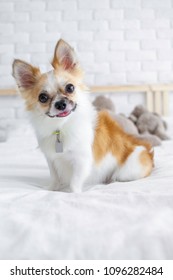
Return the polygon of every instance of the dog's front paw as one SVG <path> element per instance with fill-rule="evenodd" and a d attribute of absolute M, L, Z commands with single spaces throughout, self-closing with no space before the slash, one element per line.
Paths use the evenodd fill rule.
<path fill-rule="evenodd" d="M 52 181 L 48 187 L 48 190 L 53 191 L 61 191 L 64 187 L 64 185 L 63 185 L 59 182 Z"/>

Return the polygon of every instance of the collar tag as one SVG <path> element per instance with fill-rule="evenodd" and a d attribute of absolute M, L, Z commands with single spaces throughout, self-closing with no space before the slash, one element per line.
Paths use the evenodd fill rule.
<path fill-rule="evenodd" d="M 61 140 L 61 138 L 60 131 L 54 131 L 56 132 L 52 133 L 56 135 L 56 139 L 55 146 L 56 153 L 62 153 L 63 151 L 63 144 Z"/>

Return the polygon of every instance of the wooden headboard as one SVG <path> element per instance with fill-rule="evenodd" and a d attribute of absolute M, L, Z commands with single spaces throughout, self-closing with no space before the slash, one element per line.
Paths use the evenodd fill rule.
<path fill-rule="evenodd" d="M 149 111 L 156 112 L 160 114 L 165 116 L 169 114 L 169 92 L 173 92 L 173 84 L 164 84 L 162 85 L 131 85 L 101 86 L 96 86 L 90 87 L 91 92 L 94 93 L 103 93 L 130 92 L 141 92 L 145 93 L 146 99 L 146 106 Z M 8 95 L 13 96 L 17 94 L 16 90 L 14 89 L 0 89 L 0 96 L 3 95 Z"/>

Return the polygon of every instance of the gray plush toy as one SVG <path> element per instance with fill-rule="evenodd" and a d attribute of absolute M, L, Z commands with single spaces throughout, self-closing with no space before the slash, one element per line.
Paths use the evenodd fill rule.
<path fill-rule="evenodd" d="M 156 146 L 161 145 L 161 140 L 156 135 L 152 135 L 148 133 L 140 134 L 136 125 L 135 121 L 137 121 L 137 117 L 134 116 L 133 120 L 132 122 L 131 118 L 127 118 L 124 114 L 115 114 L 115 107 L 113 103 L 109 98 L 103 96 L 99 96 L 94 100 L 93 104 L 95 107 L 97 111 L 103 110 L 107 110 L 111 115 L 114 120 L 121 126 L 126 133 L 133 135 L 137 138 L 142 139 L 140 140 L 148 141 L 152 146 Z M 137 109 L 135 113 L 138 112 L 138 110 Z M 140 114 L 140 110 L 139 109 L 139 114 Z"/>
<path fill-rule="evenodd" d="M 137 105 L 139 106 L 136 106 L 130 115 L 129 118 L 136 126 L 140 134 L 150 135 L 154 135 L 158 137 L 162 140 L 168 140 L 169 138 L 166 133 L 167 125 L 165 121 L 161 119 L 161 117 L 159 114 L 150 112 L 145 108 L 141 105 Z"/>
<path fill-rule="evenodd" d="M 111 99 L 108 98 L 101 95 L 99 96 L 93 101 L 93 105 L 94 105 L 97 111 L 104 110 L 106 110 L 110 112 L 115 113 L 115 108 L 114 104 Z"/>

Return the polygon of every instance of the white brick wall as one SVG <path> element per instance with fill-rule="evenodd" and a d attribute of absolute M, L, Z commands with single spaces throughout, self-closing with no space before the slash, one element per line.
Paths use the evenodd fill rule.
<path fill-rule="evenodd" d="M 173 0 L 0 0 L 0 88 L 14 87 L 14 81 L 11 75 L 11 64 L 14 58 L 21 58 L 39 66 L 45 71 L 50 68 L 49 62 L 52 56 L 55 44 L 60 37 L 62 37 L 74 46 L 77 51 L 82 64 L 86 72 L 86 81 L 89 85 L 152 83 L 173 82 Z M 138 102 L 134 94 L 134 102 L 132 102 L 133 98 L 126 100 L 127 105 Z M 21 113 L 16 114 L 16 116 L 21 116 Z"/>

